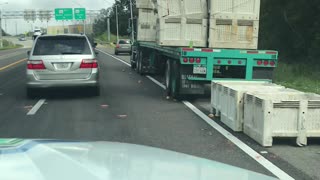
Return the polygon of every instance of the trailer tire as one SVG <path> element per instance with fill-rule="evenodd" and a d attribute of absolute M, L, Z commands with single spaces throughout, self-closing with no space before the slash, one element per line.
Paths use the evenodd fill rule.
<path fill-rule="evenodd" d="M 131 69 L 135 69 L 136 67 L 136 61 L 137 57 L 136 59 L 136 53 L 132 53 L 131 56 L 130 62 L 131 66 Z"/>
<path fill-rule="evenodd" d="M 140 60 L 139 62 L 140 56 L 140 51 L 137 51 L 136 59 L 135 63 L 136 71 L 139 75 L 140 74 L 139 70 L 138 66 L 139 67 Z"/>
<path fill-rule="evenodd" d="M 171 94 L 174 99 L 181 100 L 182 97 L 180 93 L 181 84 L 181 80 L 180 65 L 178 61 L 174 61 L 172 62 L 171 85 Z"/>
<path fill-rule="evenodd" d="M 171 87 L 172 71 L 172 65 L 170 60 L 167 60 L 165 66 L 165 80 L 166 92 L 166 96 L 171 96 Z"/>
<path fill-rule="evenodd" d="M 142 63 L 143 57 L 143 53 L 144 52 L 140 51 L 137 59 L 138 63 L 136 68 L 138 73 L 138 74 L 143 75 L 144 75 L 143 68 L 143 61 Z"/>

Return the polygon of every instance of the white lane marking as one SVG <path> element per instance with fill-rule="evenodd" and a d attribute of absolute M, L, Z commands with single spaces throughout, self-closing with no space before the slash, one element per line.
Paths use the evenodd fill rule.
<path fill-rule="evenodd" d="M 150 76 L 145 76 L 148 78 L 152 81 L 159 86 L 164 89 L 166 89 L 166 86 L 161 83 L 152 77 Z"/>
<path fill-rule="evenodd" d="M 247 145 L 236 137 L 234 136 L 222 127 L 207 116 L 201 111 L 188 101 L 183 101 L 184 104 L 196 114 L 212 127 L 238 147 L 244 152 L 260 164 L 267 169 L 277 177 L 282 180 L 295 180 L 285 172 L 279 168 L 271 162 L 262 156 Z M 166 87 L 161 83 L 152 77 L 150 76 L 145 76 L 148 78 L 156 84 L 162 88 L 165 89 Z M 116 59 L 128 65 L 128 66 L 132 66 L 130 64 L 118 58 L 111 55 L 100 50 L 98 50 L 105 54 L 115 58 Z"/>
<path fill-rule="evenodd" d="M 119 61 L 120 61 L 125 64 L 131 67 L 131 64 L 117 57 L 103 51 L 98 49 L 95 49 L 103 53 L 116 59 Z"/>
<path fill-rule="evenodd" d="M 234 136 L 218 124 L 208 117 L 201 111 L 188 101 L 183 101 L 184 104 L 196 114 L 200 117 L 212 127 L 225 137 L 232 142 L 248 155 L 251 157 L 271 172 L 280 179 L 283 180 L 283 179 L 288 180 L 292 180 L 294 179 L 275 165 L 262 156 L 251 148 L 236 137 Z"/>
<path fill-rule="evenodd" d="M 28 115 L 32 115 L 36 114 L 36 113 L 45 102 L 45 99 L 40 99 L 33 107 L 27 114 Z"/>

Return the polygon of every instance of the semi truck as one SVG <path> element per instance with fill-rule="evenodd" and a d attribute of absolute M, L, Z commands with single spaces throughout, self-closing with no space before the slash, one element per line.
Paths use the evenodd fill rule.
<path fill-rule="evenodd" d="M 131 63 L 131 67 L 136 70 L 138 74 L 154 74 L 163 75 L 166 88 L 167 95 L 179 99 L 191 94 L 204 94 L 204 84 L 210 84 L 212 80 L 260 80 L 271 81 L 274 68 L 278 65 L 278 52 L 274 50 L 257 50 L 257 39 L 258 33 L 260 0 L 255 0 L 249 4 L 241 4 L 247 7 L 253 7 L 245 9 L 241 6 L 233 6 L 237 1 L 230 5 L 236 13 L 229 12 L 224 15 L 220 7 L 226 7 L 224 0 L 211 0 L 211 10 L 201 9 L 206 7 L 207 0 L 197 0 L 190 6 L 180 4 L 179 7 L 169 6 L 164 9 L 159 5 L 164 1 L 158 1 L 158 10 L 149 10 L 153 7 L 145 0 L 140 2 L 145 2 L 148 6 L 140 5 L 143 9 L 139 10 L 139 15 L 136 24 L 138 28 L 132 48 Z M 166 39 L 167 46 L 162 44 L 161 40 L 164 36 L 159 38 L 159 31 L 163 31 L 173 23 L 180 22 L 184 15 L 180 14 L 170 17 L 173 14 L 162 14 L 181 8 L 178 12 L 193 12 L 198 9 L 198 14 L 193 17 L 192 14 L 185 14 L 186 20 L 181 21 L 182 39 L 171 42 Z M 207 28 L 206 31 L 211 33 L 212 37 L 208 39 L 208 32 L 206 36 L 207 43 L 206 47 L 198 47 L 190 41 L 189 45 L 177 46 L 173 42 L 182 43 L 186 40 L 188 34 L 205 32 L 202 28 Z M 227 37 L 226 33 L 221 30 L 221 26 L 225 31 L 230 27 L 231 33 L 237 33 L 240 35 Z M 237 12 L 243 9 L 250 12 L 252 16 L 243 16 Z M 224 39 L 236 40 L 233 42 L 218 42 L 217 37 L 223 36 Z M 175 32 L 169 29 L 168 32 L 160 32 L 161 33 L 172 33 L 167 37 L 172 37 Z M 192 28 L 199 24 L 199 30 L 191 29 L 193 32 L 189 31 L 188 27 Z M 149 37 L 139 39 L 139 35 L 144 35 L 149 32 Z M 148 31 L 141 30 L 140 26 L 143 28 L 150 27 Z M 156 33 L 158 40 L 151 40 Z M 243 37 L 250 40 L 244 44 Z M 210 48 L 211 45 L 225 48 Z M 190 23 L 194 22 L 193 26 L 188 26 L 188 21 Z M 193 7 L 192 11 L 187 9 L 182 8 Z M 202 13 L 204 11 L 208 11 L 208 16 Z M 154 15 L 153 12 L 156 12 L 162 16 Z M 179 23 L 175 26 L 179 30 Z M 157 28 L 157 33 L 152 30 Z M 166 26 L 165 22 L 171 23 Z M 229 14 L 233 15 L 231 19 Z M 139 19 L 142 19 L 139 25 Z M 142 20 L 147 23 L 141 23 Z M 242 48 L 233 48 L 238 46 Z M 203 15 L 200 18 L 199 14 Z M 162 24 L 161 19 L 164 19 Z M 197 16 L 198 19 L 193 18 Z M 153 23 L 157 21 L 156 25 Z M 207 24 L 200 24 L 209 22 Z M 151 25 L 157 26 L 156 28 Z M 203 41 L 197 41 L 203 43 Z M 199 5 L 199 7 L 194 6 Z"/>

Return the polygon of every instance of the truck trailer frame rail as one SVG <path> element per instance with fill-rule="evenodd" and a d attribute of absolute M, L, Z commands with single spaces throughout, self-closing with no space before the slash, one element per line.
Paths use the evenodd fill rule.
<path fill-rule="evenodd" d="M 271 81 L 273 70 L 278 65 L 278 52 L 273 50 L 253 50 L 231 49 L 194 48 L 182 47 L 169 47 L 161 46 L 153 42 L 142 42 L 136 41 L 132 47 L 131 66 L 136 69 L 139 74 L 143 74 L 147 73 L 154 74 L 164 74 L 167 94 L 172 96 L 175 98 L 179 98 L 183 95 L 194 94 L 203 94 L 204 90 L 203 85 L 209 83 L 213 80 L 223 79 L 224 80 L 246 80 L 250 81 L 255 80 L 260 80 Z"/>

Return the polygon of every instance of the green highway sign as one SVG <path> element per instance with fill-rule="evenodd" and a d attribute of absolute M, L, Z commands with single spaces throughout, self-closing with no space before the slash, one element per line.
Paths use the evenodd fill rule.
<path fill-rule="evenodd" d="M 86 9 L 84 8 L 75 8 L 74 10 L 74 14 L 75 20 L 85 20 L 86 18 Z"/>
<path fill-rule="evenodd" d="M 58 20 L 73 20 L 73 9 L 71 8 L 58 8 L 56 9 L 55 10 L 55 19 Z"/>

